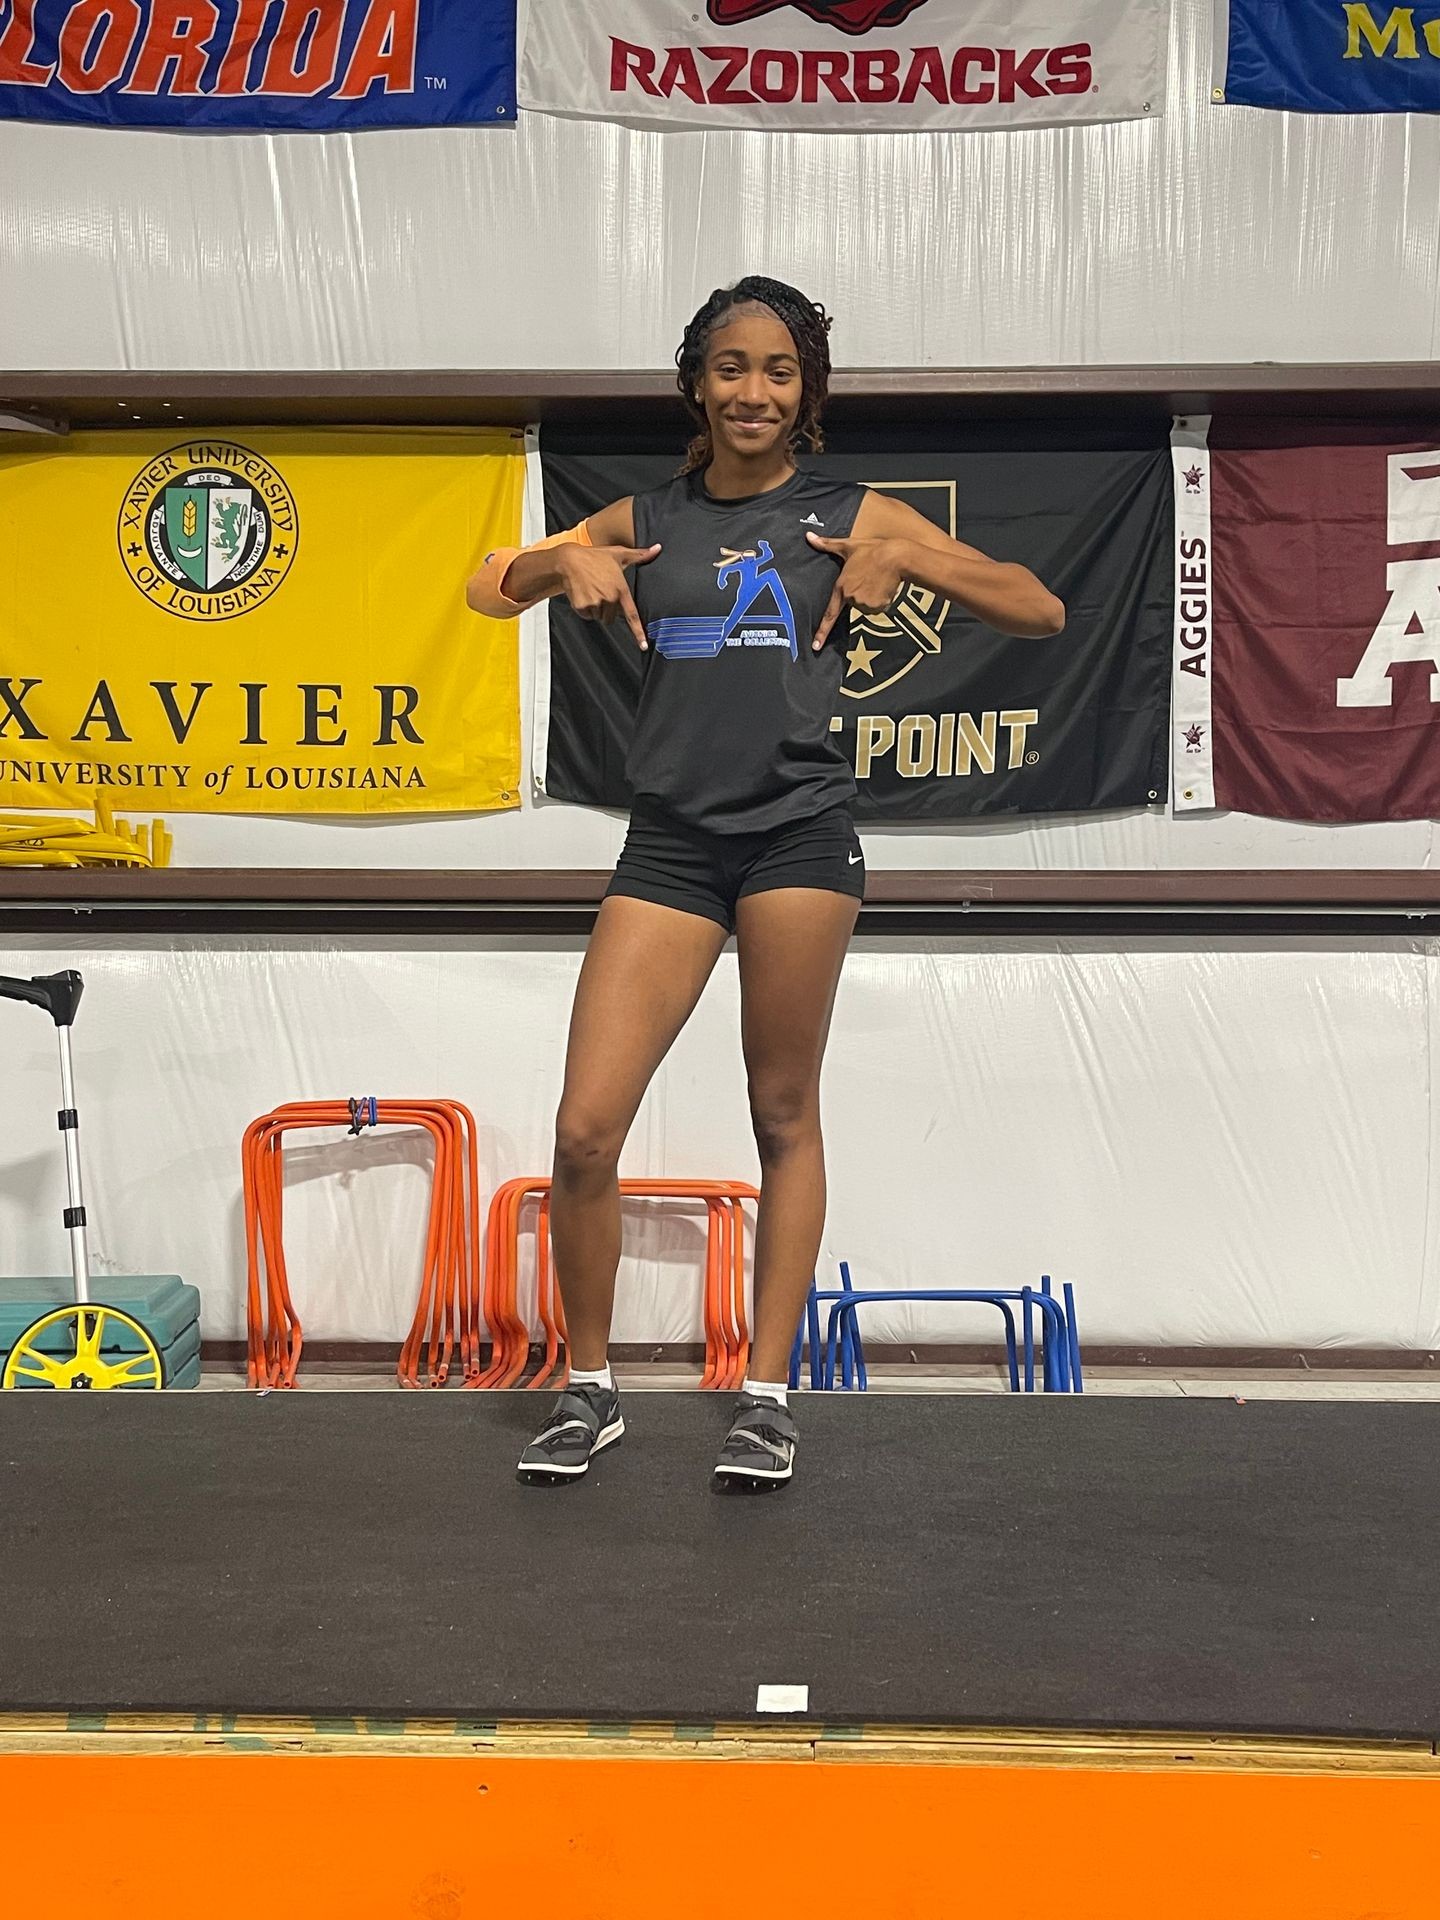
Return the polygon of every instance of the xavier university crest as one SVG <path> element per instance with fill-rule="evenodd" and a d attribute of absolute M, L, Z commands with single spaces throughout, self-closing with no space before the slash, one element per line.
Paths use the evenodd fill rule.
<path fill-rule="evenodd" d="M 197 439 L 156 456 L 129 484 L 120 510 L 118 533 L 121 556 L 132 581 L 155 605 L 182 618 L 210 621 L 232 618 L 262 604 L 283 582 L 295 557 L 299 532 L 295 500 L 283 478 L 269 462 L 238 443 Z"/>

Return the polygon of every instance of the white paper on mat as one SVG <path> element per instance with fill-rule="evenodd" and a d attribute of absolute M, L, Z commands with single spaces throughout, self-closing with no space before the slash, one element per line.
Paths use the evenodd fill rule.
<path fill-rule="evenodd" d="M 807 1711 L 809 1703 L 808 1685 L 760 1685 L 757 1691 L 756 1711 L 762 1713 L 794 1713 Z"/>

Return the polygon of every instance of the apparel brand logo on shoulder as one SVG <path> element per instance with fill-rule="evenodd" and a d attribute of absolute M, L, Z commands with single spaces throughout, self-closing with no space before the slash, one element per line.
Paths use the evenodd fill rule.
<path fill-rule="evenodd" d="M 117 530 L 122 561 L 133 583 L 154 605 L 181 618 L 204 621 L 226 620 L 262 605 L 281 585 L 294 561 L 299 534 L 297 505 L 287 483 L 268 461 L 236 442 L 195 440 L 158 454 L 136 475 L 124 492 Z"/>
<path fill-rule="evenodd" d="M 239 0 L 224 8 L 205 0 L 186 5 L 86 0 L 13 0 L 0 31 L 0 86 L 51 87 L 79 96 L 143 96 L 222 101 L 254 96 L 296 102 L 323 96 L 339 101 L 361 101 L 378 81 L 381 94 L 414 94 L 421 0 L 279 0 L 278 13 L 274 0 Z"/>
<path fill-rule="evenodd" d="M 823 528 L 825 523 L 817 517 L 813 511 L 808 515 L 799 523 L 803 526 L 813 527 L 818 529 Z"/>
<path fill-rule="evenodd" d="M 792 661 L 799 657 L 796 622 L 784 583 L 775 565 L 771 545 L 762 538 L 753 549 L 737 550 L 723 548 L 715 565 L 717 589 L 736 580 L 735 599 L 728 613 L 719 618 L 667 617 L 649 623 L 648 634 L 658 653 L 667 659 L 715 658 L 727 647 L 787 647 Z"/>

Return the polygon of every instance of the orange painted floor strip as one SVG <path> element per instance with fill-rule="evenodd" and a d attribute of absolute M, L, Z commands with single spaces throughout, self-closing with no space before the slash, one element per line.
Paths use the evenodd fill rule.
<path fill-rule="evenodd" d="M 312 1920 L 457 1920 L 571 1906 L 591 1920 L 727 1920 L 752 1905 L 831 1920 L 935 1920 L 958 1914 L 1000 1914 L 1009 1920 L 1373 1920 L 1432 1920 L 1440 1778 L 845 1764 L 375 1755 L 301 1757 L 227 1752 L 219 1755 L 0 1755 L 6 1891 L 15 1912 L 251 1920 L 259 1909 Z M 284 1824 L 283 1869 L 261 1888 L 250 1871 L 278 1817 Z"/>

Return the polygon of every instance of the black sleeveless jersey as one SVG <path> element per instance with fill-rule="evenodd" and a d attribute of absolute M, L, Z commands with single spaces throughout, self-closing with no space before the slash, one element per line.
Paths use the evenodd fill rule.
<path fill-rule="evenodd" d="M 778 488 L 739 500 L 712 499 L 696 474 L 634 497 L 635 545 L 661 544 L 662 553 L 631 575 L 634 598 L 650 644 L 626 778 L 634 796 L 693 826 L 720 833 L 762 832 L 849 802 L 857 789 L 832 727 L 843 671 L 843 618 L 819 655 L 811 646 L 840 569 L 840 560 L 809 545 L 807 531 L 844 539 L 852 530 L 865 488 L 798 472 Z"/>

